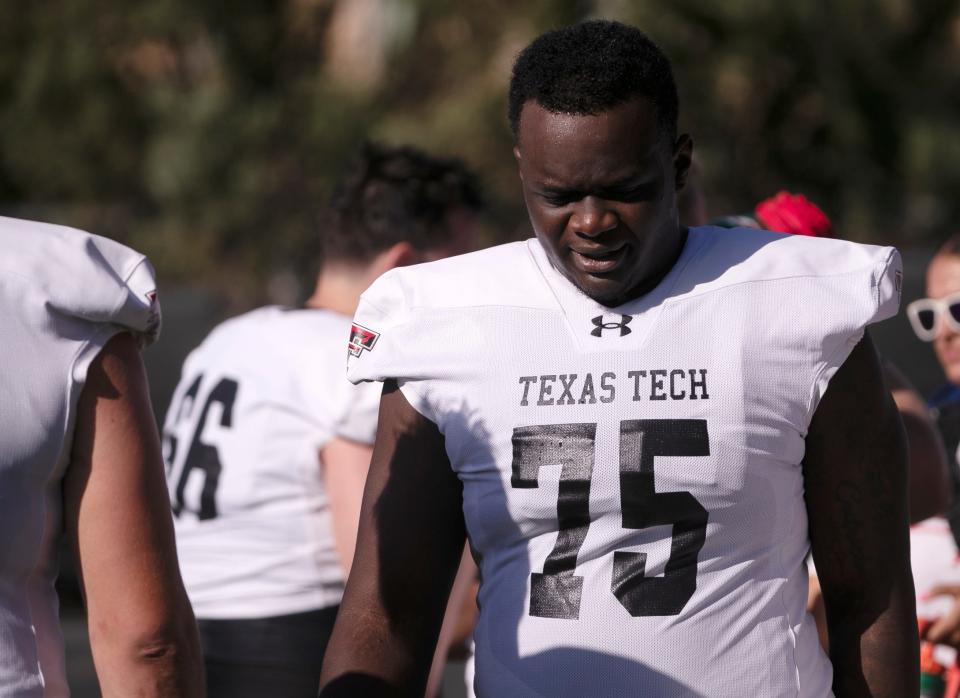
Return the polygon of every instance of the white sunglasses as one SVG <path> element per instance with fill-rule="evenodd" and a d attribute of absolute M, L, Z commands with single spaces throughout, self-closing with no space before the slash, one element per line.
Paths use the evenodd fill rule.
<path fill-rule="evenodd" d="M 940 299 L 923 298 L 912 302 L 906 308 L 907 314 L 913 329 L 918 338 L 924 341 L 933 341 L 937 334 L 938 326 L 938 318 L 942 318 L 953 332 L 960 333 L 960 292 Z"/>

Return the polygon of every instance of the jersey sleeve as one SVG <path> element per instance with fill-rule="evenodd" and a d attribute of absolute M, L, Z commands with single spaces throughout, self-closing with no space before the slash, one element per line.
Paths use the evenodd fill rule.
<path fill-rule="evenodd" d="M 347 402 L 345 411 L 339 418 L 335 427 L 335 435 L 358 443 L 372 445 L 375 439 L 378 420 L 379 403 L 382 386 L 380 382 L 365 382 L 355 385 L 348 385 L 346 398 Z"/>
<path fill-rule="evenodd" d="M 382 275 L 362 296 L 352 324 L 348 341 L 348 379 L 353 383 L 372 381 L 396 380 L 404 396 L 415 410 L 436 423 L 436 417 L 425 394 L 424 385 L 430 376 L 431 330 L 415 322 L 399 268 Z"/>
<path fill-rule="evenodd" d="M 161 325 L 161 310 L 154 269 L 148 259 L 142 258 L 127 278 L 120 293 L 121 299 L 111 321 L 138 336 L 143 347 L 152 344 L 159 336 Z"/>
<path fill-rule="evenodd" d="M 808 419 L 812 417 L 832 378 L 862 338 L 868 325 L 882 321 L 896 315 L 900 304 L 902 281 L 902 262 L 898 251 L 891 247 L 861 246 L 858 251 L 869 259 L 867 264 L 852 271 L 833 277 L 827 277 L 816 293 L 817 300 L 836 308 L 844 308 L 843 312 L 824 312 L 819 321 L 829 317 L 821 355 L 809 402 Z"/>
<path fill-rule="evenodd" d="M 151 344 L 158 338 L 161 322 L 161 315 L 154 270 L 145 257 L 116 242 L 91 235 L 84 246 L 89 253 L 86 275 L 91 294 L 73 303 L 69 297 L 60 295 L 56 310 L 67 316 L 55 323 L 64 327 L 79 322 L 88 328 L 88 335 L 71 368 L 75 395 L 85 383 L 90 366 L 110 339 L 120 332 L 128 332 L 134 335 L 142 348 Z"/>
<path fill-rule="evenodd" d="M 56 315 L 91 324 L 114 327 L 110 335 L 123 330 L 135 333 L 144 347 L 156 340 L 160 332 L 161 316 L 154 269 L 145 256 L 113 240 L 70 228 L 41 224 L 16 222 L 21 225 L 29 225 L 30 255 L 21 265 L 42 284 L 49 310 Z"/>
<path fill-rule="evenodd" d="M 88 245 L 91 275 L 95 277 L 102 297 L 100 306 L 87 307 L 81 306 L 77 309 L 82 316 L 91 320 L 108 323 L 135 334 L 144 347 L 158 339 L 161 323 L 161 313 L 154 268 L 147 258 L 116 242 L 96 236 L 91 236 Z"/>

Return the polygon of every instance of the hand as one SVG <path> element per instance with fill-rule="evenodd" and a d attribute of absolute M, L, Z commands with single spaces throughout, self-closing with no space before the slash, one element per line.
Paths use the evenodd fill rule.
<path fill-rule="evenodd" d="M 935 643 L 945 644 L 960 648 L 960 585 L 937 585 L 931 589 L 928 595 L 931 597 L 948 595 L 954 598 L 953 608 L 945 615 L 926 627 L 921 634 L 922 639 Z"/>

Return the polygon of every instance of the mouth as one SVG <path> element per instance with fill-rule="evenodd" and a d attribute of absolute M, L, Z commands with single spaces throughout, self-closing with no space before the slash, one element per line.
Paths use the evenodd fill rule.
<path fill-rule="evenodd" d="M 570 248 L 572 265 L 580 272 L 597 275 L 610 273 L 619 267 L 627 255 L 628 248 L 625 242 L 613 247 L 600 247 L 583 249 L 579 250 Z"/>

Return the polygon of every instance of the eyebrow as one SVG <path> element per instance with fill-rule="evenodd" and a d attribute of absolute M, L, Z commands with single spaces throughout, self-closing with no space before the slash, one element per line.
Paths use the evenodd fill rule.
<path fill-rule="evenodd" d="M 642 188 L 646 186 L 655 184 L 653 179 L 643 176 L 632 176 L 620 180 L 591 189 L 601 192 L 612 192 L 617 193 Z M 545 184 L 537 188 L 543 194 L 562 194 L 567 195 L 580 194 L 585 191 L 582 187 L 567 188 L 551 184 Z"/>

